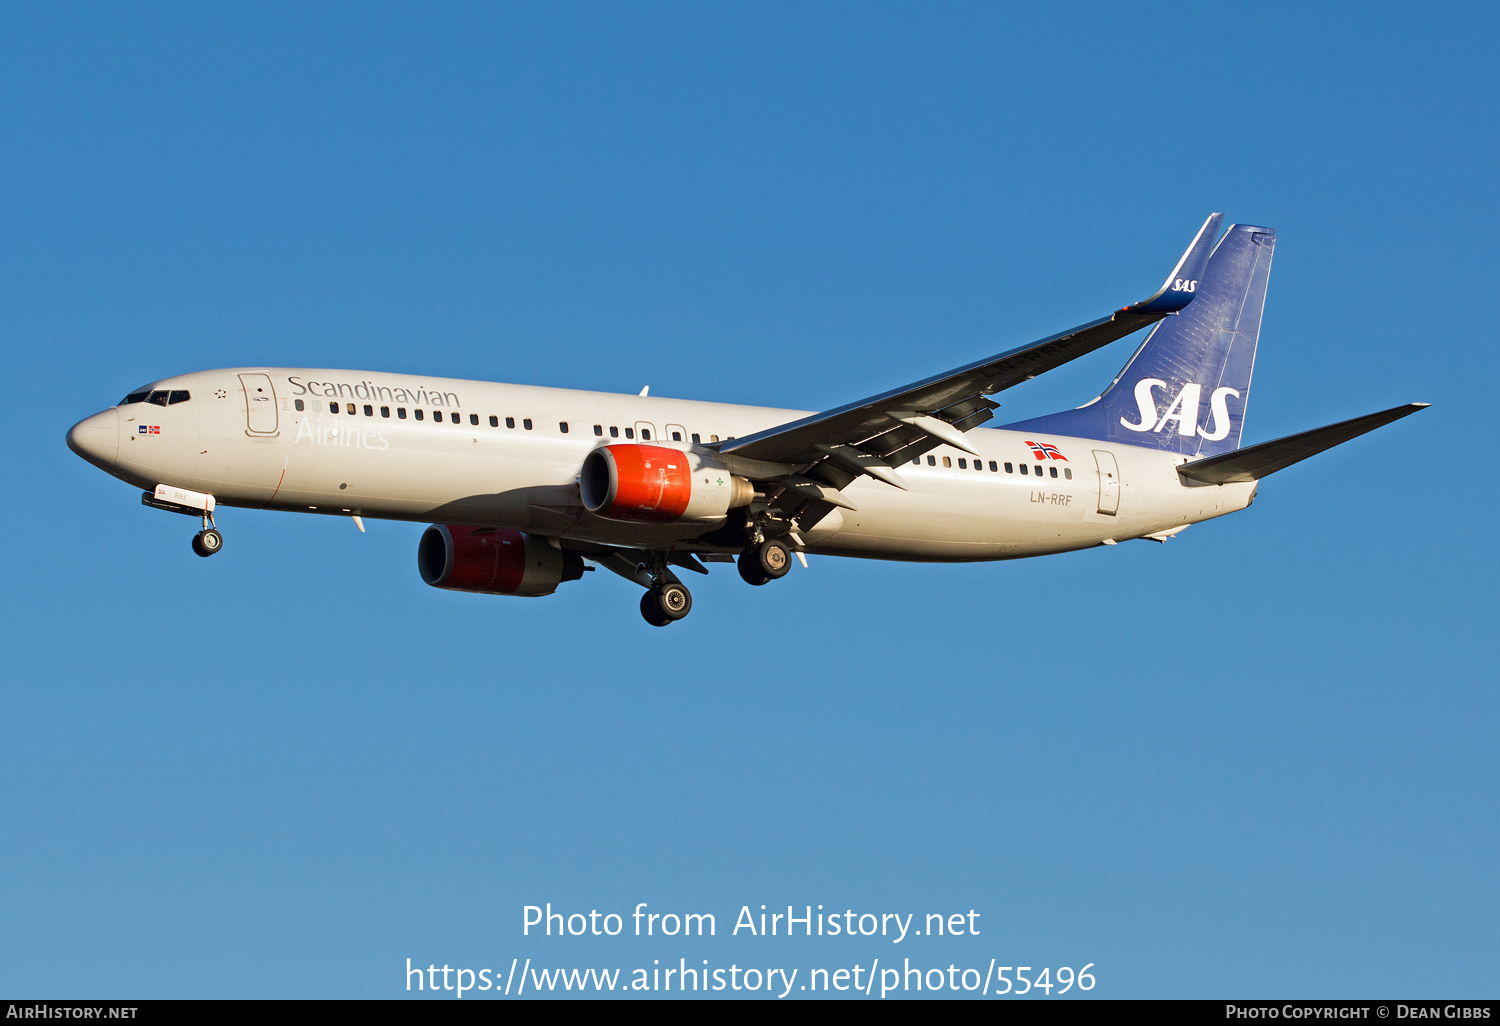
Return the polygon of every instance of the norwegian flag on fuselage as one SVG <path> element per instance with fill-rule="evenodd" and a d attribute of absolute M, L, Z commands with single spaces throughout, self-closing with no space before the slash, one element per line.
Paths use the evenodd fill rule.
<path fill-rule="evenodd" d="M 1058 449 L 1051 445 L 1028 440 L 1024 443 L 1031 448 L 1036 459 L 1041 460 L 1049 459 L 1068 462 Z"/>

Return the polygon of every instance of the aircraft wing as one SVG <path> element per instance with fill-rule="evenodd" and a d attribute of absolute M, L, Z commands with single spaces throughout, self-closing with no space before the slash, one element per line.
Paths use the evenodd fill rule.
<path fill-rule="evenodd" d="M 1148 299 L 1117 310 L 1111 315 L 1000 354 L 841 407 L 716 445 L 721 454 L 775 464 L 809 467 L 811 475 L 840 489 L 861 472 L 903 488 L 891 468 L 944 443 L 969 451 L 962 433 L 991 419 L 997 405 L 986 397 L 1078 358 L 1188 306 L 1216 239 L 1223 214 L 1211 214 L 1160 289 Z"/>

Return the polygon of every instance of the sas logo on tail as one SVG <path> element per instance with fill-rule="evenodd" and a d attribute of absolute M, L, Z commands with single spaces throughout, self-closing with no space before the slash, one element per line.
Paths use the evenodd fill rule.
<path fill-rule="evenodd" d="M 1067 462 L 1066 458 L 1053 445 L 1028 440 L 1024 443 L 1031 448 L 1034 456 L 1037 460 L 1053 460 Z"/>
<path fill-rule="evenodd" d="M 1210 421 L 1200 429 L 1199 420 L 1203 386 L 1197 383 L 1185 384 L 1169 405 L 1165 413 L 1158 414 L 1158 409 L 1153 391 L 1158 388 L 1164 389 L 1168 387 L 1164 380 L 1144 377 L 1134 387 L 1134 395 L 1139 411 L 1139 421 L 1134 423 L 1123 417 L 1119 418 L 1121 425 L 1134 432 L 1160 432 L 1170 423 L 1175 423 L 1181 436 L 1186 437 L 1198 436 L 1208 440 L 1221 440 L 1228 436 L 1231 426 L 1227 405 L 1227 396 L 1241 397 L 1241 393 L 1232 387 L 1219 387 L 1212 391 L 1209 403 Z"/>

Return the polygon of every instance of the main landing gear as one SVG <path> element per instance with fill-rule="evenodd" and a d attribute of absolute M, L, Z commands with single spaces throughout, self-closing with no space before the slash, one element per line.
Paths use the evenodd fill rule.
<path fill-rule="evenodd" d="M 692 605 L 691 595 L 687 588 L 679 582 L 672 581 L 656 585 L 645 592 L 642 597 L 640 607 L 644 619 L 653 626 L 663 627 L 683 618 L 691 611 Z"/>
<path fill-rule="evenodd" d="M 650 575 L 651 584 L 641 598 L 640 608 L 643 618 L 653 626 L 664 627 L 687 616 L 692 607 L 692 595 L 667 567 L 664 554 L 652 554 L 653 563 L 637 563 L 638 570 Z M 748 583 L 758 586 L 785 576 L 791 567 L 792 553 L 785 541 L 766 539 L 745 549 L 738 558 L 737 567 L 741 577 Z"/>
<path fill-rule="evenodd" d="M 742 552 L 737 562 L 737 568 L 742 578 L 751 585 L 760 586 L 785 576 L 789 571 L 792 557 L 790 551 L 784 543 L 775 539 L 766 539 L 757 545 L 753 545 Z"/>
<path fill-rule="evenodd" d="M 640 608 L 643 618 L 653 626 L 664 627 L 687 616 L 692 607 L 692 598 L 689 591 L 667 567 L 665 556 L 654 553 L 651 565 L 641 565 L 640 569 L 645 570 L 650 576 L 652 583 L 641 599 Z"/>

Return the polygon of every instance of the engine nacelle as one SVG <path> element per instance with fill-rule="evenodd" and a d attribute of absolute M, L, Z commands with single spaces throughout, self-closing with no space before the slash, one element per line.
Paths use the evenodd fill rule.
<path fill-rule="evenodd" d="M 425 531 L 419 543 L 418 566 L 423 582 L 438 588 L 493 594 L 533 597 L 550 595 L 561 582 L 580 579 L 584 571 L 583 559 L 577 553 L 566 553 L 550 544 L 546 539 L 515 530 L 455 525 L 432 525 Z"/>
<path fill-rule="evenodd" d="M 713 521 L 724 518 L 729 509 L 749 505 L 754 496 L 754 488 L 747 479 L 730 474 L 722 465 L 702 455 L 666 447 L 638 444 L 617 444 L 595 448 L 585 459 L 579 481 L 582 501 L 588 511 L 605 519 L 646 523 L 663 523 L 681 520 Z"/>

